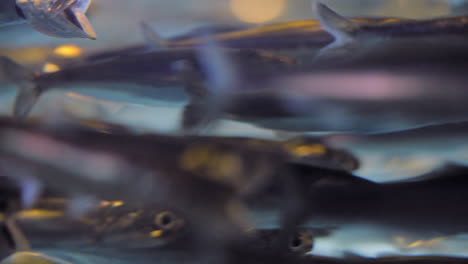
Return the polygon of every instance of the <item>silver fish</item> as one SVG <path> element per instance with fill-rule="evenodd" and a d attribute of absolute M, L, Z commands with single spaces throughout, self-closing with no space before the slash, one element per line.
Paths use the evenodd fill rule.
<path fill-rule="evenodd" d="M 435 18 L 419 20 L 406 20 L 394 21 L 389 23 L 373 24 L 359 24 L 338 14 L 323 3 L 313 1 L 316 15 L 324 29 L 334 37 L 334 41 L 322 49 L 316 58 L 321 60 L 334 59 L 341 59 L 347 57 L 352 57 L 356 55 L 357 51 L 377 45 L 381 42 L 389 39 L 402 38 L 439 37 L 443 38 L 449 36 L 465 37 L 468 30 L 468 16 L 455 16 Z"/>
<path fill-rule="evenodd" d="M 40 32 L 50 36 L 66 38 L 81 38 L 96 39 L 96 34 L 92 26 L 88 20 L 85 14 L 92 0 L 43 0 L 39 1 L 29 0 L 7 0 L 2 2 L 0 12 L 0 26 L 6 24 L 26 22 L 30 24 L 35 29 Z"/>
<path fill-rule="evenodd" d="M 218 94 L 212 92 L 204 96 L 192 96 L 192 102 L 185 108 L 183 126 L 189 128 L 205 122 L 209 112 L 212 119 L 224 118 L 247 122 L 266 128 L 288 131 L 333 132 L 380 132 L 413 128 L 429 124 L 464 121 L 468 119 L 468 109 L 463 99 L 468 93 L 466 86 L 466 59 L 468 55 L 465 48 L 468 39 L 448 38 L 429 39 L 421 38 L 388 41 L 368 50 L 352 60 L 332 63 L 318 63 L 312 66 L 302 66 L 283 71 L 282 74 L 268 73 L 260 74 L 246 82 L 242 82 L 242 75 L 231 71 L 231 64 L 226 56 L 221 60 L 204 60 L 209 66 L 211 75 L 225 76 L 224 71 L 230 71 L 236 81 L 229 83 L 228 78 L 221 85 L 234 88 Z M 216 97 L 223 98 L 224 106 L 214 104 Z M 209 91 L 217 91 L 213 88 L 205 88 Z M 240 85 L 244 90 L 236 89 Z M 447 51 L 441 54 L 440 50 Z"/>
<path fill-rule="evenodd" d="M 47 73 L 35 73 L 19 65 L 5 57 L 0 57 L 0 79 L 19 84 L 21 88 L 14 109 L 14 115 L 19 118 L 24 118 L 34 105 L 40 94 L 50 89 L 64 89 L 66 84 L 87 82 L 110 83 L 123 82 L 149 85 L 153 86 L 176 85 L 182 82 L 180 75 L 176 69 L 176 65 L 182 61 L 186 62 L 191 65 L 198 65 L 196 50 L 190 49 L 173 50 L 134 54 L 106 60 L 70 66 L 55 72 Z M 246 68 L 262 66 L 267 68 L 291 65 L 295 62 L 288 57 L 259 51 L 246 51 L 224 50 L 236 58 L 236 62 Z M 142 92 L 151 95 L 151 89 Z"/>

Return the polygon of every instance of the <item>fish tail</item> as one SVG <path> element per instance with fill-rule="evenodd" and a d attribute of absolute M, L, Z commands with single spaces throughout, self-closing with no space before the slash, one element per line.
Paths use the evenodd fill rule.
<path fill-rule="evenodd" d="M 30 70 L 20 65 L 7 57 L 0 57 L 0 81 L 4 81 L 17 84 L 20 89 L 15 102 L 13 110 L 13 114 L 15 118 L 20 120 L 25 118 L 29 113 L 37 100 L 39 96 L 40 92 L 38 85 L 34 83 L 34 73 Z"/>
<path fill-rule="evenodd" d="M 356 35 L 360 30 L 360 25 L 342 16 L 323 3 L 313 1 L 313 8 L 315 15 L 326 32 L 333 36 L 335 40 L 331 43 L 320 50 L 315 60 L 320 60 L 344 56 L 352 54 L 352 50 L 356 44 Z"/>

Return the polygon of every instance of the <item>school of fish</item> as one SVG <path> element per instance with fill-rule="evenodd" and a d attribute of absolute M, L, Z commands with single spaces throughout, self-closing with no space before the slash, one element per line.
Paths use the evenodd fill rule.
<path fill-rule="evenodd" d="M 0 87 L 17 87 L 9 114 L 0 116 L 0 264 L 44 263 L 49 264 L 153 263 L 168 264 L 186 263 L 243 264 L 277 263 L 344 264 L 468 264 L 468 253 L 463 256 L 428 254 L 383 254 L 374 258 L 345 250 L 342 257 L 320 256 L 315 250 L 319 242 L 353 226 L 371 226 L 388 234 L 412 234 L 420 240 L 406 245 L 406 250 L 420 246 L 426 238 L 433 244 L 468 233 L 468 214 L 464 207 L 468 200 L 468 22 L 468 15 L 416 19 L 372 16 L 348 17 L 317 1 L 312 1 L 311 13 L 316 19 L 268 24 L 256 27 L 216 24 L 201 27 L 173 37 L 163 37 L 146 22 L 139 23 L 145 43 L 100 51 L 79 49 L 80 54 L 66 59 L 51 55 L 53 47 L 30 47 L 42 59 L 19 62 L 14 55 L 29 52 L 25 49 L 0 50 Z M 35 30 L 50 37 L 100 41 L 86 14 L 93 0 L 1 0 L 0 5 L 0 27 L 28 24 Z M 132 104 L 85 95 L 89 86 L 104 95 L 117 92 L 159 102 L 175 103 L 180 113 L 171 131 L 150 130 L 117 121 Z M 217 133 L 225 122 L 233 122 L 270 132 L 271 137 Z M 93 105 L 96 114 L 90 117 L 79 116 L 62 102 L 46 100 L 54 92 L 59 98 L 74 97 L 80 104 Z M 139 105 L 156 121 L 164 116 Z M 52 70 L 37 67 L 42 64 L 55 66 Z M 407 240 L 399 237 L 400 247 Z"/>

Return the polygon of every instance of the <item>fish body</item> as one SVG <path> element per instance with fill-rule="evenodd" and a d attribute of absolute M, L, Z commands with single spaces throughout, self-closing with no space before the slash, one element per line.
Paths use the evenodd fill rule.
<path fill-rule="evenodd" d="M 351 57 L 355 56 L 356 52 L 380 44 L 380 42 L 390 39 L 439 38 L 443 38 L 453 36 L 460 38 L 466 38 L 468 16 L 454 16 L 415 20 L 409 20 L 393 21 L 389 23 L 360 25 L 340 15 L 322 3 L 315 3 L 315 10 L 317 17 L 324 29 L 334 37 L 334 41 L 322 49 L 318 54 L 318 59 L 323 60 L 335 59 L 339 60 L 347 57 Z"/>
<path fill-rule="evenodd" d="M 297 167 L 299 174 L 306 174 L 297 178 L 303 188 L 299 193 L 305 197 L 303 216 L 309 216 L 306 223 L 311 225 L 323 223 L 341 225 L 356 223 L 364 224 L 371 224 L 392 230 L 418 232 L 426 235 L 431 234 L 452 234 L 463 233 L 467 231 L 466 220 L 468 216 L 459 205 L 465 203 L 468 198 L 465 194 L 467 167 L 456 165 L 448 165 L 431 172 L 405 180 L 382 183 L 377 183 L 346 173 L 340 173 L 324 170 L 320 171 L 305 167 Z"/>
<path fill-rule="evenodd" d="M 281 50 L 308 49 L 318 49 L 328 44 L 333 41 L 333 37 L 325 31 L 317 20 L 300 20 L 296 21 L 286 22 L 240 30 L 215 34 L 214 38 L 222 46 L 233 48 L 256 49 L 274 50 L 277 51 Z M 395 21 L 405 20 L 404 19 L 381 17 L 366 17 L 362 18 L 350 18 L 356 23 L 366 25 L 375 25 L 386 24 Z M 175 47 L 183 47 L 203 44 L 205 40 L 202 38 L 188 39 L 174 42 L 170 42 L 170 46 Z"/>
<path fill-rule="evenodd" d="M 459 38 L 431 39 L 392 40 L 366 51 L 352 60 L 333 63 L 318 63 L 314 66 L 294 68 L 279 75 L 273 76 L 267 73 L 259 76 L 243 86 L 245 91 L 234 90 L 226 93 L 224 106 L 220 107 L 220 117 L 247 122 L 266 128 L 289 131 L 340 132 L 380 132 L 414 128 L 425 125 L 466 120 L 468 111 L 463 99 L 468 92 L 465 88 L 466 52 L 464 48 L 467 41 Z M 191 109 L 185 112 L 189 120 L 199 115 L 197 106 L 206 104 L 202 96 L 193 101 Z M 245 88 L 251 84 L 255 89 Z"/>
<path fill-rule="evenodd" d="M 184 48 L 190 48 L 204 45 L 208 42 L 207 35 L 221 46 L 226 48 L 239 49 L 259 49 L 277 52 L 279 51 L 289 55 L 297 55 L 304 51 L 308 51 L 311 57 L 317 51 L 333 41 L 333 37 L 321 27 L 317 20 L 298 20 L 250 28 L 246 27 L 226 26 L 210 26 L 197 28 L 184 34 L 169 38 L 163 38 L 153 31 L 150 32 L 158 38 L 151 40 L 147 39 L 145 43 L 115 50 L 97 52 L 88 56 L 84 59 L 89 61 L 100 59 L 111 58 L 117 56 L 146 52 L 157 49 Z M 367 18 L 352 18 L 351 20 L 364 25 L 371 24 L 383 24 L 401 20 L 397 18 L 375 17 Z"/>
<path fill-rule="evenodd" d="M 53 88 L 65 88 L 64 85 L 74 83 L 110 83 L 123 82 L 150 85 L 154 87 L 177 84 L 181 84 L 181 77 L 176 70 L 177 64 L 183 61 L 195 67 L 196 69 L 198 62 L 197 51 L 192 49 L 173 49 L 175 50 L 159 51 L 147 53 L 136 54 L 100 61 L 70 66 L 58 71 L 49 73 L 34 73 L 15 63 L 6 57 L 2 57 L 0 62 L 1 68 L 0 79 L 20 84 L 22 88 L 19 94 L 16 102 L 14 111 L 16 116 L 26 116 L 41 93 Z M 289 65 L 294 62 L 284 56 L 278 56 L 262 52 L 248 51 L 232 51 L 225 51 L 232 54 L 239 64 L 248 68 L 262 65 L 268 68 Z"/>

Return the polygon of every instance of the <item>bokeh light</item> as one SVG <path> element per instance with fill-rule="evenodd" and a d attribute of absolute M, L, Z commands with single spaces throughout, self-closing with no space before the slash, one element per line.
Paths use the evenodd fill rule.
<path fill-rule="evenodd" d="M 286 0 L 230 0 L 230 6 L 232 11 L 237 18 L 245 22 L 252 23 L 264 23 L 272 20 L 282 15 L 286 8 Z"/>
<path fill-rule="evenodd" d="M 80 56 L 82 53 L 82 49 L 79 47 L 75 45 L 71 44 L 72 45 L 63 45 L 58 47 L 54 50 L 54 54 L 65 58 L 72 58 Z"/>

